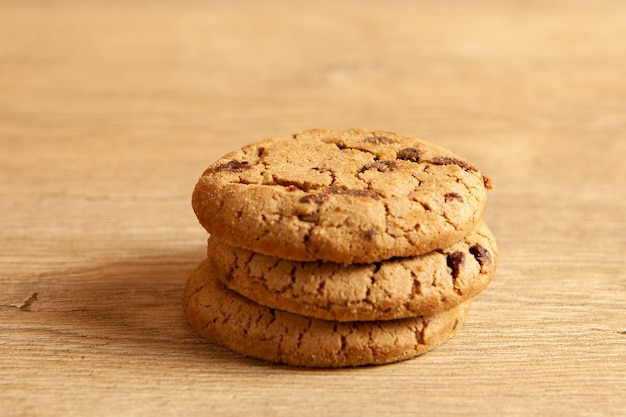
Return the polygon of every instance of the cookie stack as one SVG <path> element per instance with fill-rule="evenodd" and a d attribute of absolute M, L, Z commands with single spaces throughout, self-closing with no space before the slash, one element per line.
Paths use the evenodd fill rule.
<path fill-rule="evenodd" d="M 251 144 L 224 156 L 203 173 L 193 192 L 192 205 L 201 224 L 209 233 L 207 257 L 188 279 L 183 302 L 185 313 L 192 326 L 207 338 L 242 354 L 286 364 L 315 367 L 340 367 L 395 362 L 424 353 L 456 334 L 468 313 L 471 300 L 488 286 L 496 266 L 497 251 L 494 237 L 481 218 L 491 183 L 476 167 L 443 148 L 417 138 L 384 131 L 354 130 L 311 130 L 285 137 L 275 138 Z"/>

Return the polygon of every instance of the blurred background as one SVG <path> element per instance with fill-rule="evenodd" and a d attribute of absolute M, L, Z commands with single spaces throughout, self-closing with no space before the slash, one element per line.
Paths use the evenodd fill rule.
<path fill-rule="evenodd" d="M 549 1 L 459 1 L 443 2 L 393 0 L 384 3 L 372 1 L 300 2 L 275 0 L 264 2 L 244 1 L 59 1 L 5 0 L 1 4 L 0 25 L 0 111 L 5 118 L 14 115 L 35 119 L 39 125 L 71 123 L 79 130 L 100 117 L 110 131 L 86 132 L 88 138 L 95 133 L 111 139 L 121 136 L 153 135 L 155 142 L 177 139 L 182 146 L 201 137 L 224 135 L 230 140 L 249 139 L 311 127 L 375 126 L 401 130 L 444 141 L 506 138 L 518 142 L 533 139 L 510 134 L 521 125 L 539 134 L 562 126 L 564 115 L 599 118 L 594 123 L 613 124 L 624 98 L 618 81 L 624 72 L 624 49 L 617 44 L 624 34 L 620 1 Z M 608 59 L 621 52 L 621 60 L 607 64 Z"/>

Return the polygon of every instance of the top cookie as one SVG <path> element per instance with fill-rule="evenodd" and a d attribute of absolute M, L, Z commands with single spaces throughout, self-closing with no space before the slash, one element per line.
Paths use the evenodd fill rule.
<path fill-rule="evenodd" d="M 229 244 L 265 254 L 298 261 L 322 260 L 343 263 L 363 263 L 379 261 L 399 256 L 414 256 L 451 245 L 469 233 L 481 217 L 486 203 L 486 190 L 491 188 L 490 181 L 474 166 L 445 149 L 426 141 L 392 132 L 360 130 L 311 130 L 289 136 L 265 140 L 244 147 L 226 155 L 208 167 L 199 180 L 193 192 L 192 205 L 201 224 L 213 236 Z"/>

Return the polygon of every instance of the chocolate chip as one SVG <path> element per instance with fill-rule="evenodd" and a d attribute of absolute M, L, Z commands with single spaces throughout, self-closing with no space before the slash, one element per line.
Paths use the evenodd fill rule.
<path fill-rule="evenodd" d="M 307 215 L 298 215 L 298 217 L 301 221 L 313 223 L 317 222 L 319 219 L 319 214 L 320 213 L 316 212 L 315 213 Z"/>
<path fill-rule="evenodd" d="M 464 253 L 458 251 L 447 255 L 447 265 L 452 271 L 452 275 L 453 279 L 457 279 L 460 272 L 460 267 L 464 261 Z"/>
<path fill-rule="evenodd" d="M 230 172 L 241 172 L 250 168 L 251 168 L 250 163 L 246 161 L 240 162 L 234 160 L 216 166 L 214 169 L 217 172 L 225 171 Z"/>
<path fill-rule="evenodd" d="M 388 160 L 384 160 L 382 161 L 376 161 L 365 165 L 361 168 L 360 173 L 364 172 L 368 170 L 376 170 L 379 172 L 387 172 L 392 171 L 398 168 L 398 164 L 396 161 Z"/>
<path fill-rule="evenodd" d="M 372 136 L 364 139 L 365 142 L 376 144 L 389 144 L 396 143 L 396 140 L 388 137 L 382 136 Z"/>
<path fill-rule="evenodd" d="M 299 199 L 299 203 L 310 203 L 321 204 L 323 200 L 323 194 L 309 194 L 304 196 Z"/>
<path fill-rule="evenodd" d="M 483 180 L 485 188 L 489 190 L 493 189 L 493 184 L 490 178 L 484 175 L 483 176 Z"/>
<path fill-rule="evenodd" d="M 481 246 L 477 244 L 469 248 L 469 252 L 474 256 L 477 261 L 481 266 L 490 265 L 491 263 L 491 256 L 488 250 Z"/>
<path fill-rule="evenodd" d="M 405 148 L 401 150 L 397 153 L 397 158 L 399 159 L 417 163 L 422 153 L 422 151 L 416 148 L 410 147 L 412 148 Z"/>
<path fill-rule="evenodd" d="M 372 229 L 369 229 L 364 232 L 365 239 L 372 240 L 378 233 L 376 230 Z"/>
<path fill-rule="evenodd" d="M 478 172 L 478 169 L 469 163 L 465 161 L 454 158 L 448 157 L 436 157 L 431 161 L 435 165 L 456 165 L 467 171 L 471 171 Z"/>
<path fill-rule="evenodd" d="M 346 195 L 358 197 L 365 197 L 372 198 L 377 200 L 381 198 L 379 194 L 375 192 L 370 190 L 366 190 L 346 189 L 335 187 L 328 187 L 324 193 L 328 195 Z"/>
<path fill-rule="evenodd" d="M 451 192 L 444 195 L 445 202 L 450 202 L 454 200 L 456 200 L 460 202 L 463 202 L 463 200 L 462 196 L 455 192 Z"/>
<path fill-rule="evenodd" d="M 458 319 L 455 319 L 454 323 L 453 324 L 452 328 L 454 331 L 457 327 L 459 323 Z"/>

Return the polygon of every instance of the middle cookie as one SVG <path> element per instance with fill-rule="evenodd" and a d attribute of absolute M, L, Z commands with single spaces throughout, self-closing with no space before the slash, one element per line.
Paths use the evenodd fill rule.
<path fill-rule="evenodd" d="M 433 314 L 453 307 L 475 296 L 487 287 L 496 268 L 497 252 L 495 239 L 484 222 L 480 221 L 475 230 L 459 242 L 446 248 L 411 258 L 398 258 L 370 264 L 353 264 L 345 265 L 327 262 L 300 262 L 281 259 L 230 246 L 212 237 L 208 241 L 208 257 L 214 268 L 219 280 L 232 290 L 262 305 L 314 318 L 343 321 L 387 320 Z"/>

